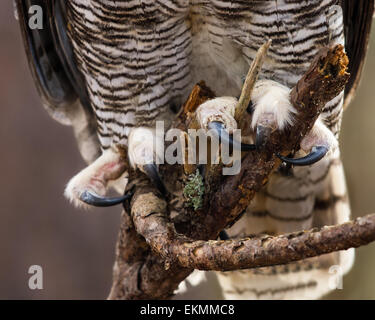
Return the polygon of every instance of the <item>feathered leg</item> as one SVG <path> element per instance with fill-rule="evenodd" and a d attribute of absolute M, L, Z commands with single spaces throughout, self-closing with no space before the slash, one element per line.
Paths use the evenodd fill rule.
<path fill-rule="evenodd" d="M 118 180 L 125 172 L 128 168 L 126 157 L 121 150 L 116 147 L 112 147 L 104 152 L 98 159 L 70 180 L 65 190 L 65 196 L 78 207 L 85 207 L 87 208 L 91 205 L 96 206 L 109 206 L 119 204 L 129 197 L 128 195 L 114 198 L 104 198 L 108 184 L 111 181 Z M 123 183 L 123 191 L 125 187 L 125 177 Z"/>

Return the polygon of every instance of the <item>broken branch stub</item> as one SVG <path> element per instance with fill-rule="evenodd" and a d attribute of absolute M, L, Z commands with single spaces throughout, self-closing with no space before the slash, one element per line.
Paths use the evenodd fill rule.
<path fill-rule="evenodd" d="M 244 83 L 238 103 L 235 110 L 234 118 L 239 122 L 240 122 L 248 107 L 251 100 L 251 94 L 260 72 L 268 52 L 268 50 L 272 43 L 272 40 L 269 40 L 259 48 L 255 57 L 250 67 Z M 241 128 L 241 125 L 238 126 Z"/>

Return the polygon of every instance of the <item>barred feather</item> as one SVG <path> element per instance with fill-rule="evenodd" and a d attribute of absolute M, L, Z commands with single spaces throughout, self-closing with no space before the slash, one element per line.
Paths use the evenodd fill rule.
<path fill-rule="evenodd" d="M 290 87 L 296 83 L 320 48 L 331 43 L 343 43 L 342 19 L 331 7 L 339 2 L 335 0 L 313 1 L 191 1 L 185 0 L 141 1 L 69 0 L 70 36 L 74 44 L 77 61 L 85 77 L 98 124 L 98 133 L 103 148 L 107 148 L 113 143 L 126 143 L 129 132 L 133 126 L 150 125 L 158 118 L 170 119 L 170 106 L 181 104 L 194 83 L 203 79 L 220 95 L 238 95 L 244 77 L 256 51 L 267 37 L 274 40 L 261 77 L 273 79 Z M 327 122 L 338 132 L 340 119 L 341 101 L 336 100 L 327 105 Z"/>
<path fill-rule="evenodd" d="M 238 96 L 245 76 L 258 48 L 269 38 L 273 41 L 260 78 L 271 79 L 290 87 L 294 86 L 307 69 L 321 47 L 329 45 L 344 44 L 343 21 L 338 0 L 315 0 L 311 1 L 289 0 L 262 1 L 226 0 L 136 0 L 129 1 L 111 0 L 68 0 L 69 30 L 79 68 L 84 74 L 97 122 L 99 139 L 103 150 L 114 144 L 126 144 L 130 129 L 135 126 L 152 126 L 156 119 L 164 119 L 169 123 L 172 118 L 172 106 L 181 104 L 195 83 L 203 79 L 220 96 Z M 256 198 L 243 219 L 230 230 L 231 236 L 239 236 L 245 233 L 267 232 L 277 234 L 350 219 L 339 151 L 335 150 L 332 154 L 312 167 L 293 169 L 289 177 L 278 171 L 271 178 L 269 183 Z M 327 269 L 331 264 L 351 265 L 351 255 L 344 264 L 341 254 L 333 254 L 286 266 L 223 274 L 219 276 L 227 296 L 232 298 L 317 297 L 328 291 L 327 282 Z M 343 93 L 326 105 L 321 118 L 337 137 L 342 115 Z"/>

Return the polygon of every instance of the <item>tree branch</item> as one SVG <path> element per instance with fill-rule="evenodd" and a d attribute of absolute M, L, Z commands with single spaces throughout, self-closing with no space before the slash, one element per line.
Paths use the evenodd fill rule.
<path fill-rule="evenodd" d="M 203 208 L 196 211 L 184 208 L 173 221 L 169 215 L 171 206 L 176 197 L 165 200 L 158 197 L 157 192 L 141 175 L 133 172 L 129 180 L 138 188 L 130 203 L 126 206 L 118 244 L 113 288 L 110 295 L 110 299 L 161 299 L 170 297 L 180 282 L 196 268 L 207 270 L 231 270 L 266 266 L 290 262 L 367 243 L 373 240 L 374 222 L 372 216 L 343 225 L 276 237 L 264 236 L 240 240 L 220 241 L 202 241 L 216 238 L 221 230 L 235 222 L 267 180 L 272 171 L 279 167 L 280 161 L 275 154 L 280 153 L 285 155 L 297 150 L 300 143 L 306 133 L 310 130 L 325 104 L 342 91 L 349 77 L 347 70 L 348 61 L 341 45 L 330 49 L 325 49 L 320 52 L 306 73 L 291 92 L 291 100 L 296 110 L 294 125 L 281 132 L 274 127 L 262 149 L 243 155 L 240 174 L 233 176 L 223 176 L 215 174 L 216 170 L 208 170 L 209 174 L 205 177 L 205 187 L 206 191 Z M 195 109 L 200 103 L 213 97 L 213 93 L 202 85 L 200 89 L 195 88 L 177 119 L 175 127 L 187 129 L 191 125 Z M 174 183 L 183 173 L 182 166 L 170 166 L 161 170 Z M 242 121 L 244 131 L 248 127 L 249 119 Z M 176 185 L 170 185 L 170 190 L 178 189 Z M 367 234 L 362 238 L 361 233 Z M 130 220 L 130 213 L 134 226 Z"/>
<path fill-rule="evenodd" d="M 284 264 L 337 251 L 365 245 L 375 240 L 375 213 L 340 225 L 330 226 L 276 236 L 260 235 L 236 240 L 216 241 L 194 241 L 176 233 L 173 226 L 166 217 L 166 203 L 152 193 L 138 194 L 132 206 L 132 215 L 139 233 L 147 236 L 147 240 L 152 249 L 164 257 L 167 265 L 178 263 L 181 267 L 205 270 L 228 271 Z"/>
<path fill-rule="evenodd" d="M 135 300 L 146 299 L 166 299 L 170 298 L 180 282 L 184 280 L 189 275 L 192 270 L 184 268 L 177 264 L 171 265 L 169 271 L 165 269 L 165 259 L 152 251 L 142 236 L 135 231 L 131 216 L 129 207 L 127 205 L 127 209 L 122 212 L 121 218 L 122 222 L 120 228 L 116 251 L 116 256 L 113 274 L 113 284 L 108 299 L 112 300 L 117 299 Z"/>

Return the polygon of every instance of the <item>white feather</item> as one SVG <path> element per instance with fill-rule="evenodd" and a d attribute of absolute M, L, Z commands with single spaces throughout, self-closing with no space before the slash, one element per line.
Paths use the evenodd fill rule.
<path fill-rule="evenodd" d="M 251 125 L 254 129 L 257 124 L 267 122 L 267 123 L 274 122 L 277 124 L 277 128 L 280 130 L 284 129 L 288 125 L 293 125 L 293 114 L 297 112 L 290 101 L 290 89 L 277 82 L 270 80 L 261 80 L 256 83 L 251 97 L 254 108 L 253 116 Z"/>

